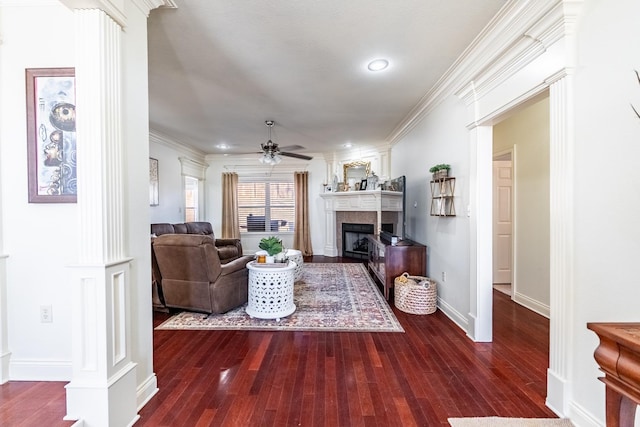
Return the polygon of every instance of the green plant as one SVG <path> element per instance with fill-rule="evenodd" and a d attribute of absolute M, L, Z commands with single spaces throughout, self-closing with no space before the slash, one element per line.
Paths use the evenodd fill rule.
<path fill-rule="evenodd" d="M 282 252 L 283 248 L 282 241 L 278 238 L 274 236 L 271 236 L 267 238 L 262 238 L 259 244 L 259 248 L 263 250 L 267 251 L 269 256 L 273 256 L 281 252 Z"/>
<path fill-rule="evenodd" d="M 429 172 L 434 173 L 435 173 L 440 170 L 450 170 L 451 166 L 448 164 L 437 164 L 429 169 Z"/>

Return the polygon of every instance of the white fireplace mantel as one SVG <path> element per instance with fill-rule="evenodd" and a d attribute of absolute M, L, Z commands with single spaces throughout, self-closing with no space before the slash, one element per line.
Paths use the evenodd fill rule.
<path fill-rule="evenodd" d="M 377 216 L 377 226 L 380 227 L 382 223 L 382 212 L 402 212 L 403 208 L 403 193 L 395 191 L 373 190 L 365 190 L 361 191 L 333 192 L 319 194 L 324 199 L 325 215 L 325 239 L 324 255 L 334 257 L 339 255 L 337 244 L 336 212 L 376 212 Z M 378 235 L 380 230 L 375 230 Z"/>

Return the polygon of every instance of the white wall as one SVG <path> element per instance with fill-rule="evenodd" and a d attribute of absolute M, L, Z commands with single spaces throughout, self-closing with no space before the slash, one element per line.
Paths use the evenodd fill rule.
<path fill-rule="evenodd" d="M 457 97 L 451 96 L 423 120 L 397 144 L 392 147 L 391 156 L 391 176 L 405 175 L 407 184 L 406 200 L 407 210 L 406 215 L 407 233 L 410 238 L 427 246 L 427 275 L 438 283 L 438 291 L 441 307 L 458 323 L 466 330 L 470 302 L 469 289 L 469 221 L 466 212 L 469 201 L 469 142 L 468 131 L 464 124 L 466 110 L 464 105 Z M 429 167 L 440 163 L 447 163 L 451 165 L 450 176 L 456 177 L 454 199 L 457 217 L 442 217 L 430 216 L 430 182 L 432 175 L 429 171 Z M 446 282 L 442 282 L 442 272 L 446 272 Z"/>
<path fill-rule="evenodd" d="M 586 329 L 586 322 L 640 322 L 640 287 L 637 282 L 640 275 L 640 229 L 638 218 L 640 207 L 640 169 L 637 162 L 640 157 L 640 121 L 631 110 L 630 103 L 640 106 L 640 87 L 632 70 L 640 68 L 640 38 L 638 34 L 638 18 L 640 14 L 640 3 L 636 0 L 620 0 L 613 2 L 598 0 L 585 0 L 578 30 L 577 64 L 575 82 L 575 113 L 576 129 L 575 162 L 575 308 L 573 327 L 575 340 L 572 364 L 574 409 L 578 412 L 585 407 L 596 415 L 600 422 L 604 420 L 604 385 L 596 379 L 600 375 L 593 358 L 593 352 L 598 343 L 594 333 Z M 605 171 L 610 168 L 615 171 L 610 177 Z"/>
<path fill-rule="evenodd" d="M 25 68 L 50 67 L 69 67 L 74 65 L 74 30 L 73 13 L 63 5 L 53 4 L 36 6 L 2 6 L 0 26 L 2 41 L 2 60 L 0 64 L 0 113 L 2 120 L 0 131 L 0 171 L 2 175 L 3 221 L 4 250 L 10 256 L 7 260 L 7 287 L 10 363 L 10 379 L 65 380 L 71 377 L 71 305 L 69 299 L 71 291 L 67 268 L 77 260 L 76 204 L 28 204 L 25 90 Z M 52 305 L 53 323 L 40 323 L 40 305 Z M 57 36 L 51 36 L 54 28 Z"/>
<path fill-rule="evenodd" d="M 187 148 L 182 146 L 178 143 L 169 141 L 165 138 L 151 137 L 149 145 L 149 156 L 158 160 L 159 182 L 159 206 L 150 206 L 150 223 L 182 223 L 185 219 L 184 215 L 183 184 L 180 157 L 187 157 L 195 160 L 204 161 L 204 156 L 192 152 Z"/>
<path fill-rule="evenodd" d="M 550 212 L 549 185 L 549 140 L 550 136 L 549 99 L 546 97 L 494 126 L 494 153 L 516 147 L 514 161 L 514 240 L 514 301 L 548 317 L 550 300 L 549 286 L 550 282 L 549 273 L 550 231 L 549 218 Z"/>

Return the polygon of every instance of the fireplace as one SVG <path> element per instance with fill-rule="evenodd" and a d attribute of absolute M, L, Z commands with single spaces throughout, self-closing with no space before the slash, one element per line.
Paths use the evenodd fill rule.
<path fill-rule="evenodd" d="M 374 224 L 365 224 L 343 223 L 342 226 L 342 256 L 347 257 L 363 259 L 368 258 L 368 241 L 367 236 L 374 233 Z"/>
<path fill-rule="evenodd" d="M 342 223 L 342 256 L 347 257 L 363 259 L 368 259 L 368 235 L 373 235 L 375 229 L 374 224 L 350 223 Z M 381 230 L 393 233 L 393 224 L 385 223 L 387 224 L 382 224 Z"/>

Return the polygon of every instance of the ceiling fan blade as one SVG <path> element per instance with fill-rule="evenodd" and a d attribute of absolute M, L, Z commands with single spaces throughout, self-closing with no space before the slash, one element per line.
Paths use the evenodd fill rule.
<path fill-rule="evenodd" d="M 298 145 L 289 145 L 291 146 L 281 147 L 280 146 L 280 150 L 283 150 L 287 152 L 294 151 L 302 150 L 306 148 L 305 147 Z"/>
<path fill-rule="evenodd" d="M 290 157 L 295 158 L 306 160 L 311 160 L 314 158 L 312 157 L 300 154 L 294 153 L 284 152 L 280 151 L 278 154 L 282 156 Z"/>

